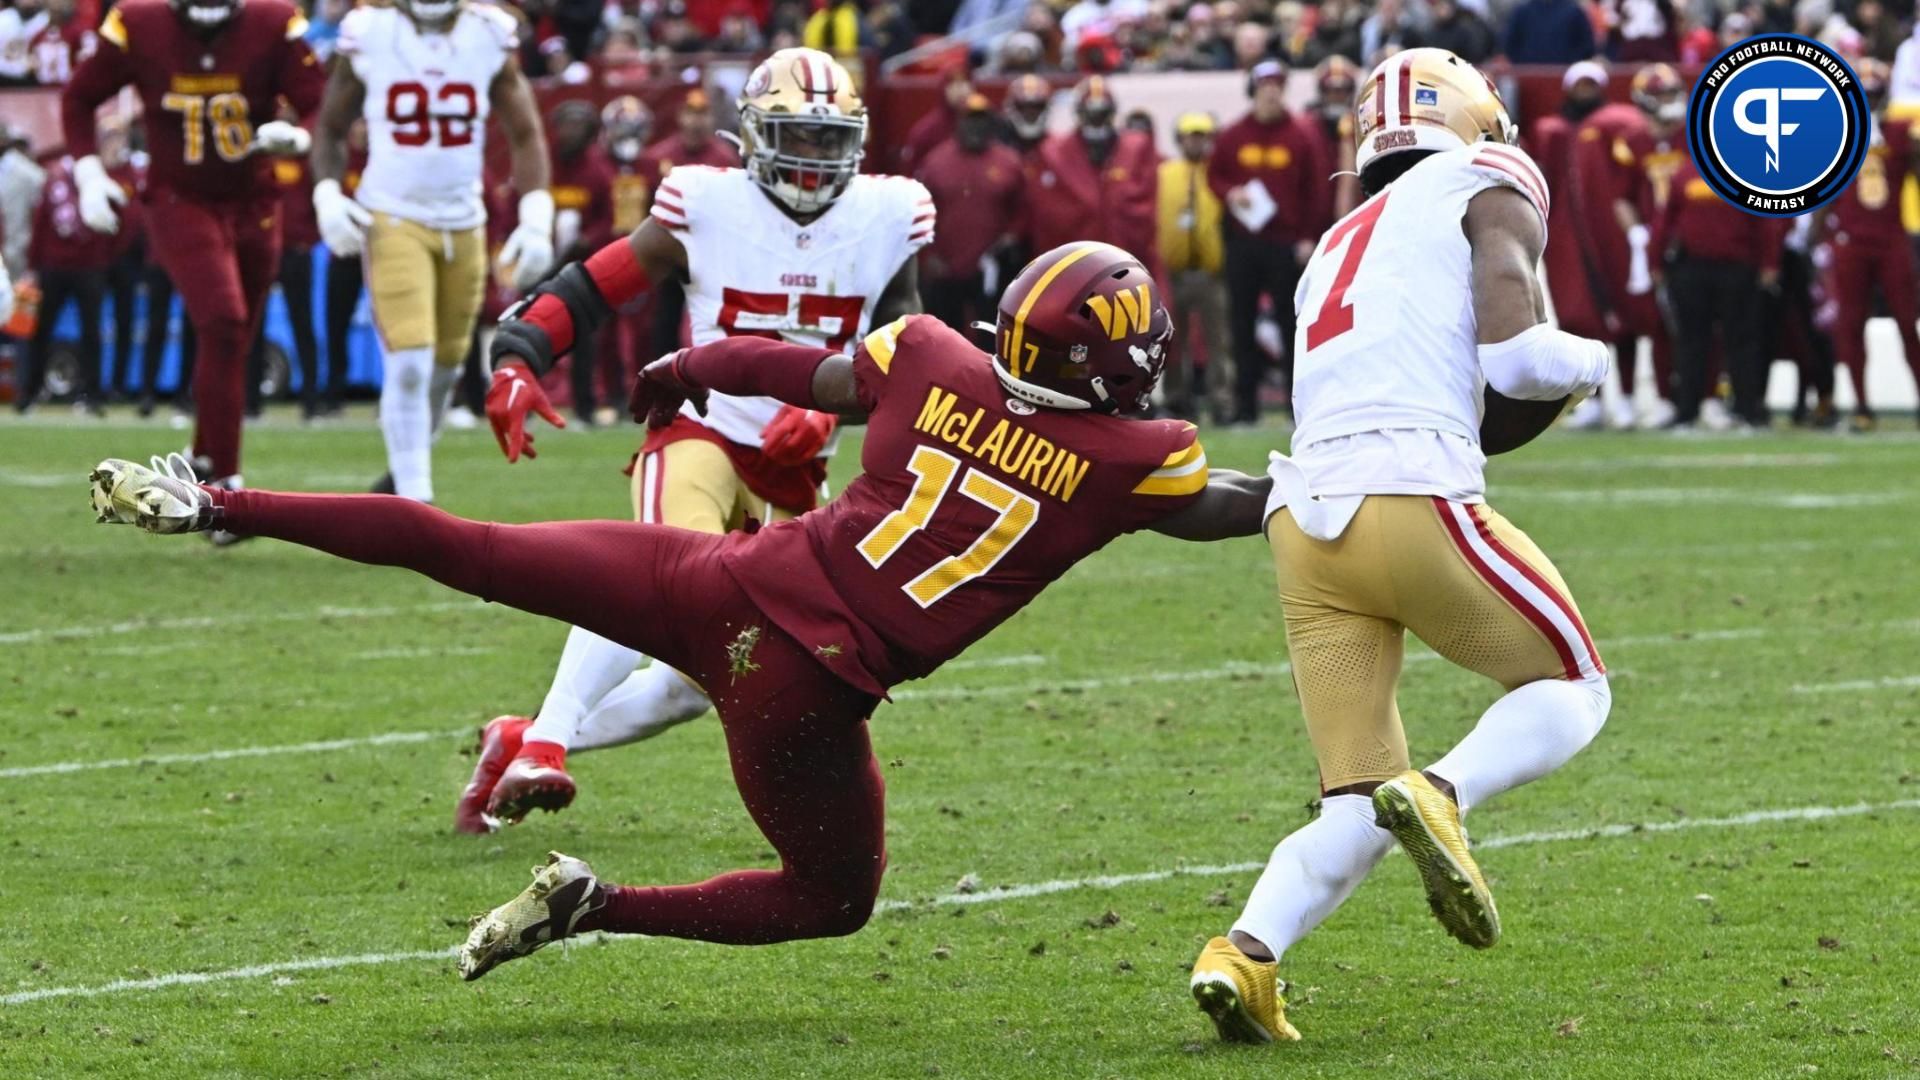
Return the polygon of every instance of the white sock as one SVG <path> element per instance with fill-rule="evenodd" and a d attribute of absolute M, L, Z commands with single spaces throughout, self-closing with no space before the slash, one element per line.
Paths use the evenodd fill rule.
<path fill-rule="evenodd" d="M 432 368 L 429 384 L 428 395 L 431 421 L 429 430 L 433 436 L 437 437 L 441 429 L 443 419 L 448 407 L 452 388 L 462 371 L 458 366 L 452 367 L 436 364 Z"/>
<path fill-rule="evenodd" d="M 712 704 L 702 690 L 670 666 L 656 661 L 634 673 L 593 707 L 578 727 L 575 750 L 584 751 L 621 745 L 652 737 L 672 727 L 704 715 Z"/>
<path fill-rule="evenodd" d="M 399 350 L 386 355 L 380 406 L 380 423 L 387 448 L 389 467 L 397 495 L 418 501 L 432 501 L 431 460 L 432 429 L 428 393 L 433 365 L 431 348 Z"/>
<path fill-rule="evenodd" d="M 590 710 L 632 673 L 643 658 L 642 654 L 575 626 L 570 630 L 549 691 L 534 722 L 524 734 L 523 741 L 544 741 L 569 749 L 575 740 L 580 723 Z"/>
<path fill-rule="evenodd" d="M 1335 910 L 1393 847 L 1393 836 L 1375 823 L 1371 797 L 1359 795 L 1336 795 L 1323 798 L 1320 816 L 1280 841 L 1232 930 L 1251 936 L 1267 946 L 1276 960 Z"/>
<path fill-rule="evenodd" d="M 1491 797 L 1544 776 L 1568 761 L 1597 735 L 1609 714 L 1611 697 L 1606 676 L 1598 675 L 1577 681 L 1550 679 L 1525 684 L 1506 694 L 1488 709 L 1474 729 L 1448 754 L 1427 770 L 1453 784 L 1461 813 Z"/>

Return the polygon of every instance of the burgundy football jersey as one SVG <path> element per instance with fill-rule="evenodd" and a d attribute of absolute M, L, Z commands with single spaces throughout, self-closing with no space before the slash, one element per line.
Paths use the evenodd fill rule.
<path fill-rule="evenodd" d="M 863 473 L 836 500 L 797 519 L 769 526 L 728 550 L 726 566 L 769 618 L 849 682 L 871 692 L 929 673 L 1014 614 L 1077 562 L 1120 535 L 1149 525 L 1190 503 L 1207 484 L 1207 465 L 1194 425 L 1037 408 L 1009 397 L 996 378 L 988 356 L 935 318 L 915 314 L 870 334 L 853 358 L 859 394 L 870 415 L 862 455 Z"/>
<path fill-rule="evenodd" d="M 303 118 L 317 111 L 327 77 L 302 37 L 308 21 L 288 0 L 246 0 L 227 24 L 206 38 L 191 31 L 165 0 L 124 0 L 107 15 L 98 32 L 98 47 L 78 65 L 63 96 L 63 125 L 70 153 L 79 156 L 95 153 L 94 110 L 124 86 L 132 85 L 141 97 L 153 185 L 185 197 L 214 201 L 278 197 L 269 158 L 251 152 L 255 126 L 275 118 L 278 98 L 285 97 Z"/>

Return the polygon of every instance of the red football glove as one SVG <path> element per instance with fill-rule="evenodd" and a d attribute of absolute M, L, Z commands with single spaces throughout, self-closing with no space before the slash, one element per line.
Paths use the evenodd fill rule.
<path fill-rule="evenodd" d="M 629 404 L 630 414 L 636 423 L 646 423 L 651 430 L 669 426 L 678 414 L 682 404 L 691 401 L 699 415 L 706 415 L 708 390 L 698 385 L 685 374 L 683 362 L 689 350 L 680 349 L 646 365 L 641 370 L 631 390 Z"/>
<path fill-rule="evenodd" d="M 766 457 L 776 464 L 787 466 L 803 465 L 818 456 L 837 426 L 837 418 L 831 414 L 785 405 L 761 432 L 762 450 Z"/>
<path fill-rule="evenodd" d="M 565 428 L 566 422 L 554 409 L 530 368 L 522 362 L 510 361 L 499 366 L 493 372 L 485 403 L 488 419 L 501 449 L 511 464 L 523 456 L 533 460 L 537 455 L 533 445 L 534 437 L 525 427 L 528 412 L 535 412 L 557 428 Z"/>

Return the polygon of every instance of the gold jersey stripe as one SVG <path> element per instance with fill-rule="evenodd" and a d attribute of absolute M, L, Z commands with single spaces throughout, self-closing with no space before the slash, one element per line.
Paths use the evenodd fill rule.
<path fill-rule="evenodd" d="M 890 369 L 896 349 L 898 335 L 903 332 L 910 316 L 902 316 L 893 322 L 870 333 L 864 340 L 863 344 L 869 356 L 883 373 L 890 374 Z"/>
<path fill-rule="evenodd" d="M 99 37 L 123 49 L 127 48 L 127 31 L 120 9 L 116 6 L 108 14 L 97 31 Z"/>

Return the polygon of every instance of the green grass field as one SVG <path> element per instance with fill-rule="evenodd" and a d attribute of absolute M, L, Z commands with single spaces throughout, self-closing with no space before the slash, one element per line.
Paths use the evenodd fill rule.
<path fill-rule="evenodd" d="M 1470 820 L 1501 903 L 1507 937 L 1486 954 L 1460 948 L 1430 920 L 1409 866 L 1397 855 L 1285 963 L 1302 1044 L 1222 1049 L 1185 992 L 1199 944 L 1229 926 L 1273 843 L 1305 818 L 1316 778 L 1291 691 L 1266 548 L 1256 540 L 1204 548 L 1134 537 L 1093 558 L 950 669 L 904 690 L 873 726 L 890 789 L 891 859 L 881 914 L 856 937 L 755 949 L 640 939 L 559 947 L 464 985 L 447 955 L 471 915 L 511 896 L 550 847 L 586 857 L 610 880 L 669 883 L 772 860 L 737 802 L 711 718 L 644 744 L 574 759 L 583 794 L 572 810 L 477 840 L 448 831 L 476 724 L 539 703 L 564 636 L 561 626 L 457 596 L 403 572 L 363 568 L 264 540 L 230 550 L 92 525 L 83 480 L 94 460 L 177 447 L 165 427 L 39 420 L 0 431 L 0 1077 L 149 1076 L 1143 1077 L 1628 1077 L 1920 1076 L 1920 535 L 1920 444 L 1910 435 L 1683 440 L 1648 436 L 1552 437 L 1491 468 L 1492 501 L 1553 555 L 1580 600 L 1615 678 L 1613 719 L 1595 744 L 1561 773 L 1476 811 Z M 507 467 L 483 431 L 443 440 L 436 483 L 448 510 L 508 520 L 626 515 L 626 431 L 542 436 L 539 462 Z M 356 491 L 383 467 L 370 423 L 304 431 L 283 417 L 250 433 L 248 479 L 257 486 Z M 1438 662 L 1412 663 L 1401 696 L 1417 758 L 1438 756 L 1495 696 L 1491 686 Z M 1210 436 L 1214 463 L 1258 469 L 1278 432 Z"/>

